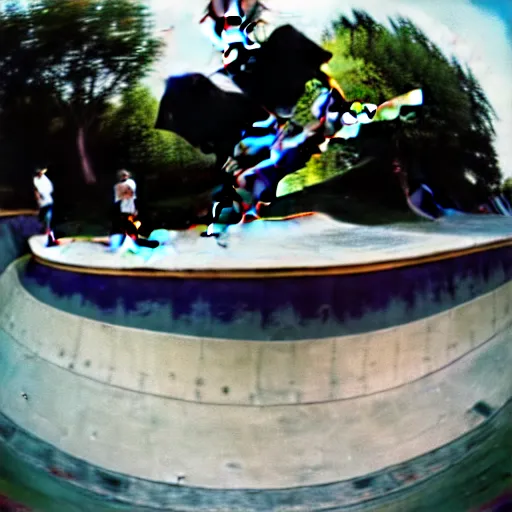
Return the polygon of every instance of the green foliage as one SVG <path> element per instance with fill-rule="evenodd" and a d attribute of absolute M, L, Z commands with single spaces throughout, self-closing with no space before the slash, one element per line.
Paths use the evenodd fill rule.
<path fill-rule="evenodd" d="M 358 138 L 340 144 L 335 151 L 339 157 L 330 157 L 335 166 L 348 160 L 339 154 L 364 157 L 371 156 L 389 162 L 397 155 L 409 169 L 415 169 L 414 180 L 425 181 L 446 191 L 454 190 L 465 181 L 464 173 L 469 170 L 478 177 L 479 182 L 492 189 L 500 182 L 500 172 L 494 144 L 494 112 L 482 88 L 469 69 L 465 69 L 456 61 L 450 60 L 409 20 L 402 18 L 391 20 L 391 30 L 373 20 L 366 12 L 354 11 L 352 20 L 344 16 L 335 21 L 331 31 L 325 33 L 324 47 L 334 54 L 329 66 L 330 73 L 340 84 L 348 99 L 357 99 L 378 104 L 416 88 L 421 88 L 424 93 L 424 105 L 416 109 L 416 116 L 408 121 L 383 122 L 362 127 Z M 307 167 L 314 176 L 320 176 L 319 166 L 324 167 L 326 176 L 330 176 L 333 165 L 321 159 Z"/>
<path fill-rule="evenodd" d="M 9 9 L 0 13 L 0 107 L 11 119 L 22 112 L 28 114 L 30 110 L 39 123 L 51 127 L 43 132 L 57 133 L 62 128 L 69 136 L 67 142 L 73 137 L 74 156 L 57 156 L 62 167 L 81 168 L 87 183 L 93 183 L 96 178 L 87 152 L 88 141 L 99 118 L 107 107 L 109 101 L 136 84 L 148 73 L 159 54 L 162 42 L 154 36 L 149 7 L 141 0 L 32 0 L 25 9 Z M 36 103 L 42 100 L 51 107 L 45 119 Z M 51 155 L 48 150 L 37 159 L 47 161 Z M 2 123 L 9 121 L 3 116 Z"/>
<path fill-rule="evenodd" d="M 500 181 L 500 170 L 494 144 L 494 127 L 495 113 L 481 86 L 469 69 L 462 67 L 456 60 L 450 60 L 409 20 L 402 18 L 391 20 L 391 28 L 384 27 L 363 11 L 354 11 L 352 18 L 342 17 L 334 22 L 331 30 L 325 32 L 323 46 L 334 55 L 328 66 L 330 74 L 341 86 L 348 100 L 358 100 L 377 104 L 420 87 L 424 94 L 424 105 L 413 110 L 415 114 L 411 119 L 377 123 L 362 127 L 358 137 L 341 142 L 317 158 L 312 159 L 303 169 L 285 178 L 279 188 L 281 194 L 291 193 L 343 173 L 362 158 L 376 158 L 381 162 L 380 169 L 391 168 L 391 161 L 398 156 L 409 172 L 409 177 L 414 183 L 425 181 L 450 197 L 468 188 L 465 174 L 468 170 L 478 179 L 480 189 L 495 190 Z M 320 89 L 311 83 L 299 103 L 295 118 L 303 124 L 313 120 L 309 110 Z"/>
<path fill-rule="evenodd" d="M 469 99 L 462 91 L 458 76 L 451 62 L 426 37 L 423 33 L 408 20 L 400 19 L 392 23 L 394 29 L 389 31 L 368 17 L 366 26 L 358 26 L 351 30 L 353 41 L 351 53 L 353 57 L 362 59 L 369 65 L 374 65 L 389 87 L 392 95 L 397 95 L 418 87 L 423 89 L 426 100 L 422 110 L 422 117 L 429 120 L 431 128 L 446 130 L 447 135 L 455 129 L 464 129 L 470 121 Z"/>
<path fill-rule="evenodd" d="M 170 132 L 153 129 L 158 109 L 158 102 L 147 87 L 139 85 L 125 91 L 121 97 L 119 104 L 113 104 L 103 116 L 101 126 L 101 135 L 106 144 L 116 156 L 116 164 L 137 171 L 142 171 L 146 174 L 157 173 L 167 174 L 177 169 L 182 176 L 194 167 L 206 167 L 211 164 L 206 157 L 178 136 Z"/>
<path fill-rule="evenodd" d="M 306 187 L 312 186 L 322 182 L 336 175 L 340 174 L 340 169 L 336 162 L 337 158 L 336 152 L 330 149 L 327 152 L 320 155 L 316 155 L 311 158 L 304 168 L 285 177 L 279 184 L 277 195 L 282 196 L 294 193 Z"/>
<path fill-rule="evenodd" d="M 160 52 L 161 42 L 152 35 L 149 8 L 141 2 L 125 0 L 40 0 L 31 4 L 28 14 L 32 27 L 31 38 L 27 48 L 36 68 L 39 80 L 52 85 L 62 105 L 67 106 L 80 121 L 88 121 L 88 109 L 100 106 L 108 100 L 143 78 L 150 70 Z"/>
<path fill-rule="evenodd" d="M 294 193 L 304 188 L 313 186 L 335 177 L 339 176 L 352 169 L 360 160 L 358 155 L 349 144 L 342 144 L 328 147 L 327 151 L 319 155 L 314 155 L 308 162 L 304 168 L 285 177 L 280 183 L 278 189 L 278 196 L 282 196 Z"/>
<path fill-rule="evenodd" d="M 305 91 L 303 95 L 299 100 L 296 106 L 293 120 L 303 126 L 316 121 L 311 112 L 311 108 L 314 102 L 320 94 L 322 87 L 322 85 L 320 81 L 313 79 L 306 83 Z"/>
<path fill-rule="evenodd" d="M 30 37 L 31 24 L 29 18 L 24 11 L 13 9 L 9 9 L 0 14 L 0 108 L 5 106 L 6 101 L 9 95 L 20 90 L 20 88 L 25 88 L 25 79 L 31 72 L 31 63 L 24 59 L 25 51 L 25 47 Z"/>
<path fill-rule="evenodd" d="M 329 51 L 333 53 L 333 57 L 329 63 L 329 70 L 331 75 L 341 86 L 348 100 L 349 99 L 359 99 L 371 103 L 379 104 L 393 96 L 394 90 L 386 82 L 382 75 L 374 64 L 365 62 L 364 59 L 356 57 L 350 55 L 350 34 L 343 33 L 334 38 L 326 40 L 323 46 Z"/>
<path fill-rule="evenodd" d="M 512 178 L 506 178 L 503 183 L 501 190 L 502 192 L 508 200 L 510 202 L 512 202 Z"/>
<path fill-rule="evenodd" d="M 59 159 L 68 149 L 56 135 L 76 127 L 95 129 L 97 120 L 101 119 L 101 135 L 113 145 L 102 144 L 103 152 L 113 155 L 108 166 L 122 165 L 143 170 L 178 168 L 183 180 L 199 177 L 196 167 L 207 168 L 207 163 L 202 156 L 177 136 L 153 129 L 157 104 L 146 89 L 137 86 L 159 56 L 161 44 L 153 35 L 149 10 L 144 0 L 33 0 L 26 10 L 11 8 L 0 12 L 0 120 L 5 128 L 0 134 L 4 138 L 0 155 L 5 168 L 7 154 L 17 144 L 25 159 L 36 158 L 40 162 L 48 158 L 50 142 L 59 149 L 53 155 Z M 469 170 L 487 187 L 496 187 L 500 179 L 500 170 L 494 146 L 494 111 L 480 85 L 470 70 L 449 59 L 411 21 L 401 18 L 393 20 L 391 29 L 382 26 L 364 12 L 355 11 L 353 20 L 343 17 L 335 21 L 331 30 L 325 34 L 324 46 L 335 55 L 328 66 L 349 99 L 378 103 L 418 87 L 424 90 L 425 104 L 416 110 L 416 120 L 364 125 L 358 138 L 341 143 L 309 162 L 304 169 L 286 178 L 284 185 L 293 190 L 325 180 L 353 165 L 360 158 L 371 156 L 386 162 L 399 155 L 409 169 L 416 169 L 417 178 L 453 190 L 465 180 L 464 173 Z M 304 125 L 313 121 L 310 109 L 320 90 L 320 82 L 311 81 L 299 103 L 294 120 Z M 120 106 L 111 106 L 113 98 L 120 98 Z M 62 167 L 68 169 L 69 157 Z"/>
<path fill-rule="evenodd" d="M 26 10 L 9 10 L 0 16 L 0 35 L 2 43 L 0 52 L 1 90 L 5 91 L 9 84 L 24 84 L 24 89 L 42 85 L 52 90 L 63 108 L 81 121 L 89 121 L 88 114 L 122 91 L 140 80 L 148 73 L 159 54 L 162 42 L 153 36 L 149 8 L 144 3 L 130 0 L 33 0 Z"/>
<path fill-rule="evenodd" d="M 157 101 L 147 88 L 139 85 L 125 91 L 121 98 L 120 106 L 112 106 L 103 118 L 102 130 L 106 136 L 110 136 L 121 148 L 122 158 L 126 166 L 130 168 L 144 166 L 153 167 L 168 163 L 173 159 L 172 148 L 174 138 L 172 133 L 155 130 L 154 126 L 158 105 Z"/>
<path fill-rule="evenodd" d="M 313 156 L 304 168 L 285 177 L 279 184 L 276 193 L 277 197 L 283 196 L 297 192 L 304 188 L 324 181 L 325 177 L 325 166 L 319 160 L 319 156 Z"/>

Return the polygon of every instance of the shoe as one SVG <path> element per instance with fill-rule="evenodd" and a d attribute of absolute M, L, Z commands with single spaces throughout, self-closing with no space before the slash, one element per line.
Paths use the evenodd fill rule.
<path fill-rule="evenodd" d="M 53 232 L 52 232 L 48 234 L 47 243 L 46 247 L 52 247 L 60 245 L 58 241 L 55 238 Z"/>
<path fill-rule="evenodd" d="M 255 207 L 253 207 L 245 213 L 243 217 L 242 222 L 244 224 L 250 223 L 254 221 L 259 219 L 260 217 L 257 212 Z"/>

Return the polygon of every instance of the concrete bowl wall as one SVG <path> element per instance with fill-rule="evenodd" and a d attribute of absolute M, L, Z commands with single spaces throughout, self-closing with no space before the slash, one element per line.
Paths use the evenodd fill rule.
<path fill-rule="evenodd" d="M 11 212 L 0 210 L 0 274 L 5 270 L 10 263 L 24 254 L 28 251 L 28 238 L 40 232 L 41 226 L 35 215 L 35 212 L 28 211 L 24 212 Z"/>
<path fill-rule="evenodd" d="M 511 447 L 503 441 L 510 432 L 512 383 L 509 373 L 512 361 L 510 302 L 512 295 L 507 249 L 485 252 L 471 265 L 448 261 L 449 271 L 458 265 L 461 276 L 450 294 L 427 295 L 417 304 L 430 313 L 406 323 L 397 308 L 391 317 L 379 313 L 388 303 L 381 303 L 331 324 L 329 336 L 310 337 L 314 319 L 308 324 L 297 310 L 291 315 L 295 326 L 292 331 L 260 322 L 260 333 L 236 336 L 254 322 L 254 316 L 202 314 L 195 317 L 196 322 L 203 320 L 209 328 L 195 326 L 192 336 L 172 331 L 161 317 L 168 308 L 141 308 L 119 304 L 127 285 L 121 277 L 105 278 L 103 293 L 119 293 L 115 301 L 105 308 L 98 283 L 72 273 L 42 268 L 24 258 L 11 264 L 0 278 L 0 439 L 37 466 L 73 484 L 123 502 L 179 510 L 355 510 L 354 506 L 395 510 L 399 501 L 406 510 L 416 510 L 430 488 L 456 512 L 485 499 L 485 486 L 469 488 L 467 481 L 480 481 L 477 469 L 485 466 L 494 479 L 510 477 Z M 450 472 L 466 484 L 457 502 L 447 487 L 440 491 L 439 477 Z M 332 283 L 331 299 L 350 293 L 354 301 L 363 300 L 345 279 Z M 437 265 L 417 273 L 432 284 L 446 278 Z M 181 298 L 172 288 L 185 285 L 174 280 L 165 283 L 173 300 Z M 134 277 L 130 288 L 153 287 L 154 283 Z M 427 289 L 425 284 L 408 280 L 411 293 Z M 300 280 L 282 285 L 292 293 L 300 289 Z M 237 300 L 237 296 L 217 294 L 206 295 L 218 300 Z M 202 284 L 229 291 L 230 282 Z M 480 464 L 475 461 L 492 452 L 501 454 Z M 340 306 L 321 299 L 331 312 Z M 306 294 L 301 299 L 311 304 L 316 298 Z M 235 333 L 224 338 L 212 335 L 220 332 Z"/>

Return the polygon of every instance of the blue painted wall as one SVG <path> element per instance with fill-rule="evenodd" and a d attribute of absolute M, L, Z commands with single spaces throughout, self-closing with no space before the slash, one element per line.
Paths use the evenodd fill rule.
<path fill-rule="evenodd" d="M 328 337 L 360 333 L 399 325 L 442 312 L 493 290 L 512 279 L 512 246 L 432 263 L 364 274 L 329 276 L 244 279 L 193 279 L 90 275 L 59 270 L 31 261 L 19 266 L 20 278 L 25 288 L 41 301 L 68 312 L 108 323 L 172 333 L 206 337 L 253 340 L 289 340 Z"/>
<path fill-rule="evenodd" d="M 24 215 L 22 216 L 4 217 L 0 217 L 0 274 L 5 270 L 10 263 L 24 254 L 29 251 L 27 240 L 30 236 L 40 233 L 41 225 L 35 216 Z"/>

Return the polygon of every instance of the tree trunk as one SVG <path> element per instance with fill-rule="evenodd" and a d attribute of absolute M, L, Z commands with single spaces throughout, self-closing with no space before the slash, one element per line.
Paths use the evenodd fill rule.
<path fill-rule="evenodd" d="M 80 158 L 80 164 L 82 172 L 84 179 L 87 184 L 92 184 L 96 183 L 96 176 L 93 169 L 88 155 L 86 150 L 85 141 L 85 129 L 81 126 L 79 126 L 77 132 L 77 147 Z"/>

